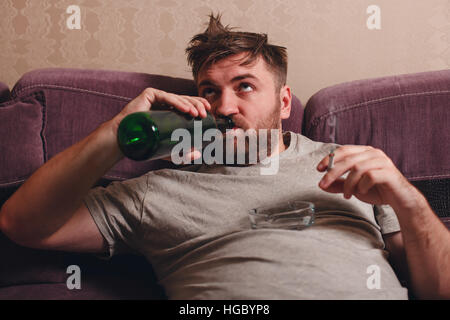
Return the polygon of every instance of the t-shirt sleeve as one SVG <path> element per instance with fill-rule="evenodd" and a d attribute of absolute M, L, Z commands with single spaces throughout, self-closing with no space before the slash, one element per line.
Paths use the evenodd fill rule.
<path fill-rule="evenodd" d="M 377 222 L 381 229 L 382 235 L 400 231 L 400 225 L 397 218 L 396 214 L 392 207 L 388 205 L 375 205 L 374 210 L 375 218 Z"/>
<path fill-rule="evenodd" d="M 106 187 L 99 187 L 92 189 L 84 199 L 84 201 L 90 213 L 100 232 L 108 244 L 109 250 L 109 258 L 118 253 L 134 252 L 137 247 L 138 232 L 140 227 L 143 204 L 147 191 L 147 177 L 145 176 L 120 182 L 113 182 Z"/>

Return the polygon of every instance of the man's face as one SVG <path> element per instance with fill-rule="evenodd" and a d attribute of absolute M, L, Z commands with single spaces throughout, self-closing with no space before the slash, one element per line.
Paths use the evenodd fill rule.
<path fill-rule="evenodd" d="M 231 117 L 236 126 L 236 134 L 240 131 L 267 129 L 277 129 L 281 134 L 281 119 L 289 118 L 291 97 L 290 88 L 286 86 L 276 91 L 275 76 L 268 68 L 265 61 L 260 57 L 250 64 L 241 65 L 247 55 L 243 53 L 225 58 L 206 68 L 201 69 L 197 78 L 197 84 L 199 95 L 207 99 L 211 105 L 213 115 Z M 280 133 L 278 151 L 284 151 L 284 145 Z M 270 146 L 270 137 L 268 137 L 268 146 Z M 244 152 L 248 153 L 248 144 Z"/>
<path fill-rule="evenodd" d="M 199 95 L 207 99 L 211 105 L 212 109 L 212 113 L 216 116 L 227 116 L 232 118 L 236 126 L 244 130 L 251 129 L 278 129 L 282 126 L 280 117 L 281 107 L 280 93 L 275 89 L 274 74 L 268 70 L 265 61 L 261 58 L 256 59 L 251 65 L 241 65 L 247 55 L 243 53 L 225 58 L 207 68 L 202 68 L 198 74 L 197 83 Z"/>

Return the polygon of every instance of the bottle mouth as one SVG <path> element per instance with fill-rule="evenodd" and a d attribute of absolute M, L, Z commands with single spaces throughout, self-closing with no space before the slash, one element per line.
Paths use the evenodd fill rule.
<path fill-rule="evenodd" d="M 225 132 L 228 129 L 232 129 L 236 128 L 236 126 L 231 117 L 225 116 L 220 116 L 216 118 L 215 119 L 217 127 L 221 132 Z"/>

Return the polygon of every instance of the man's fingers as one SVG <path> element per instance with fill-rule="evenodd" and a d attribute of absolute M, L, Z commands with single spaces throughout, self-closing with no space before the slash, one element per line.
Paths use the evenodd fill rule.
<path fill-rule="evenodd" d="M 360 188 L 361 179 L 368 171 L 373 170 L 380 169 L 383 167 L 379 164 L 383 163 L 382 159 L 378 158 L 370 158 L 370 159 L 356 163 L 353 167 L 346 179 L 344 185 L 344 197 L 349 200 L 353 194 L 357 193 Z"/>
<path fill-rule="evenodd" d="M 184 163 L 186 164 L 190 164 L 191 163 L 195 160 L 201 157 L 202 157 L 202 153 L 199 151 L 194 149 L 186 155 Z"/>
<path fill-rule="evenodd" d="M 194 97 L 188 96 L 184 96 L 185 99 L 191 103 L 194 108 L 198 111 L 200 117 L 201 116 L 203 118 L 207 116 L 207 108 L 208 108 L 204 102 L 205 101 L 200 100 L 201 98 Z"/>
<path fill-rule="evenodd" d="M 345 146 L 340 146 L 333 151 L 333 165 L 338 160 L 353 154 L 356 154 L 373 149 L 375 149 L 374 148 L 370 146 L 348 145 L 343 145 Z M 330 154 L 329 154 L 321 160 L 317 166 L 317 170 L 319 171 L 323 171 L 327 169 L 330 163 Z"/>
<path fill-rule="evenodd" d="M 333 160 L 334 164 L 333 168 L 324 175 L 320 183 L 320 186 L 326 188 L 336 179 L 340 177 L 350 170 L 356 165 L 359 165 L 359 163 L 368 160 L 378 155 L 374 153 L 373 148 L 364 149 L 366 148 L 362 148 L 357 152 L 346 152 L 345 156 L 341 153 L 336 153 Z"/>
<path fill-rule="evenodd" d="M 144 89 L 144 94 L 150 102 L 151 104 L 158 103 L 162 103 L 170 105 L 179 110 L 183 112 L 187 113 L 191 112 L 191 105 L 182 100 L 180 96 L 160 90 L 152 88 Z"/>
<path fill-rule="evenodd" d="M 380 169 L 375 169 L 370 171 L 363 175 L 359 184 L 358 185 L 358 190 L 361 194 L 365 195 L 372 188 L 376 185 L 381 183 L 385 181 L 386 170 L 384 168 Z"/>
<path fill-rule="evenodd" d="M 336 150 L 334 158 L 334 162 L 335 166 L 330 170 L 326 172 L 319 184 L 320 188 L 327 192 L 336 193 L 343 193 L 346 199 L 350 199 L 352 194 L 360 200 L 372 204 L 390 204 L 395 202 L 410 203 L 409 192 L 404 190 L 409 189 L 411 185 L 396 167 L 390 158 L 381 150 L 373 147 L 353 146 L 344 146 Z M 322 165 L 330 161 L 328 156 L 321 161 Z M 323 166 L 317 166 L 319 171 L 324 171 Z M 348 172 L 348 175 L 344 178 L 341 177 Z"/>
<path fill-rule="evenodd" d="M 344 178 L 340 178 L 336 180 L 330 185 L 326 188 L 322 188 L 325 189 L 326 189 L 327 192 L 334 193 L 343 193 L 345 180 Z"/>
<path fill-rule="evenodd" d="M 196 117 L 200 114 L 196 107 L 192 103 L 189 99 L 187 99 L 184 97 L 172 94 L 170 94 L 171 99 L 175 102 L 169 104 L 172 106 L 176 109 L 181 111 L 185 113 L 189 113 L 192 117 Z"/>
<path fill-rule="evenodd" d="M 148 111 L 154 103 L 158 103 L 167 104 L 184 113 L 188 113 L 193 117 L 197 117 L 199 116 L 203 118 L 207 116 L 207 111 L 211 111 L 211 106 L 207 100 L 201 97 L 185 96 L 169 93 L 165 91 L 153 88 L 146 88 L 141 94 L 128 104 L 124 111 L 125 115 L 132 112 L 143 111 Z"/>
<path fill-rule="evenodd" d="M 149 89 L 144 90 L 144 94 L 147 98 L 151 104 L 159 102 L 167 104 L 182 112 L 187 113 L 194 117 L 207 117 L 206 111 L 212 110 L 209 104 L 206 99 L 198 97 L 186 96 L 179 95 L 152 88 L 147 88 Z"/>
<path fill-rule="evenodd" d="M 354 190 L 356 186 L 360 180 L 363 174 L 363 172 L 355 170 L 352 170 L 349 174 L 345 180 L 343 187 L 343 190 L 344 198 L 349 199 L 350 199 L 353 194 Z"/>
<path fill-rule="evenodd" d="M 317 166 L 317 170 L 321 172 L 326 170 L 328 168 L 330 160 L 330 154 L 329 154 L 319 162 Z M 332 152 L 333 154 L 333 161 L 334 159 L 335 153 L 337 149 L 336 149 Z"/>

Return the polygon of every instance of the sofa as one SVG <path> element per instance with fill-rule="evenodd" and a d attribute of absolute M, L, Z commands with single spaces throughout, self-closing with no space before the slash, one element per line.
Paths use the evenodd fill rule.
<path fill-rule="evenodd" d="M 343 144 L 371 145 L 384 150 L 406 177 L 426 196 L 439 218 L 450 229 L 450 129 L 450 70 L 353 81 L 322 89 L 312 96 L 304 106 L 294 94 L 291 117 L 283 122 L 283 129 L 301 133 L 313 140 Z M 40 69 L 25 73 L 12 89 L 0 82 L 0 206 L 39 167 L 58 153 L 85 137 L 103 122 L 109 120 L 146 87 L 152 87 L 180 94 L 196 95 L 196 89 L 192 80 L 150 74 L 101 70 L 65 69 Z M 159 286 L 151 265 L 142 256 L 127 254 L 106 260 L 94 255 L 29 249 L 16 244 L 0 233 L 0 299 L 165 299 L 164 290 Z M 97 182 L 96 186 L 105 186 L 114 181 L 137 177 L 148 171 L 171 167 L 171 163 L 161 160 L 139 163 L 124 158 Z M 67 285 L 71 265 L 79 266 L 81 271 L 81 289 L 69 289 Z"/>

